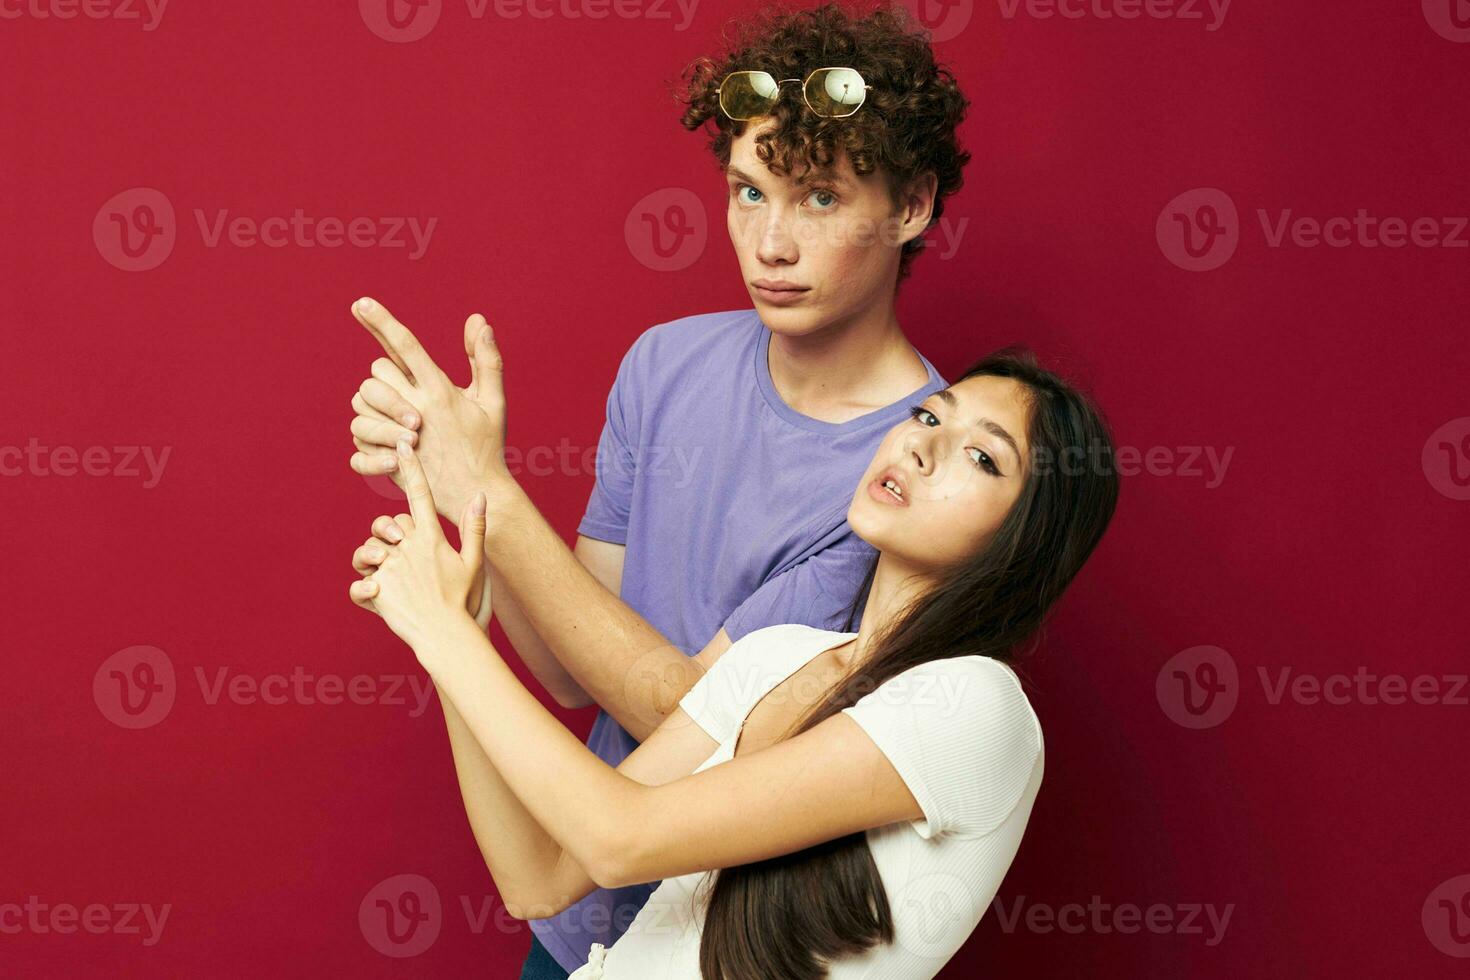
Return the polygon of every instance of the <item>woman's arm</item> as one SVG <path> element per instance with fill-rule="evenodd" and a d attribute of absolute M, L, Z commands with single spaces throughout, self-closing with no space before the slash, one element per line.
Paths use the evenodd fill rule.
<path fill-rule="evenodd" d="M 442 623 L 414 648 L 436 683 L 463 712 L 462 718 L 495 768 L 532 817 L 600 887 L 618 887 L 696 871 L 733 866 L 787 853 L 858 831 L 923 816 L 920 807 L 893 766 L 857 724 L 840 714 L 793 738 L 711 768 L 656 785 L 642 784 L 627 771 L 613 770 L 581 743 L 527 691 L 467 615 Z M 699 729 L 682 710 L 673 712 L 653 737 Z M 713 749 L 714 741 L 701 732 L 705 745 Z"/>
<path fill-rule="evenodd" d="M 761 860 L 862 830 L 923 815 L 918 804 L 884 753 L 843 713 L 789 740 L 660 786 L 649 786 L 607 766 L 552 716 L 518 680 L 465 609 L 484 559 L 487 502 L 479 493 L 465 513 L 458 553 L 444 540 L 425 473 L 410 445 L 402 440 L 398 447 L 414 526 L 371 574 L 349 588 L 351 599 L 378 614 L 413 650 L 440 690 L 450 698 L 496 771 L 530 814 L 596 884 L 608 887 Z M 677 711 L 660 726 L 690 727 Z"/>
<path fill-rule="evenodd" d="M 486 864 L 509 913 L 520 920 L 553 916 L 598 887 L 588 872 L 551 837 L 514 794 L 488 758 L 451 698 L 441 689 L 440 694 L 461 794 L 469 823 Z M 658 785 L 686 776 L 715 749 L 717 744 L 680 710 L 677 717 L 640 745 L 616 770 L 644 785 Z"/>

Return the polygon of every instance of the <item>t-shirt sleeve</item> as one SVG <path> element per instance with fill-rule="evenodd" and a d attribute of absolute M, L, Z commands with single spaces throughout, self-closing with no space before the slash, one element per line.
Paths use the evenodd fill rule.
<path fill-rule="evenodd" d="M 856 721 L 888 758 L 925 814 L 913 826 L 926 839 L 939 834 L 980 837 L 998 828 L 1023 797 L 1043 750 L 1040 728 L 1018 680 L 1009 668 L 990 658 L 972 655 L 922 663 L 892 678 L 842 711 Z"/>
<path fill-rule="evenodd" d="M 845 631 L 847 614 L 877 553 L 873 548 L 853 533 L 845 538 L 814 554 L 763 583 L 726 618 L 723 627 L 732 641 L 766 626 L 793 623 L 829 630 Z"/>
<path fill-rule="evenodd" d="M 737 723 L 754 692 L 758 690 L 761 673 L 767 667 L 758 657 L 761 652 L 771 650 L 770 645 L 784 643 L 786 639 L 777 627 L 754 631 L 734 642 L 681 698 L 679 705 L 703 730 L 718 742 L 722 742 L 734 732 Z"/>
<path fill-rule="evenodd" d="M 595 482 L 577 532 L 583 535 L 617 544 L 625 544 L 633 495 L 640 428 L 642 399 L 646 396 L 648 379 L 641 350 L 649 333 L 645 332 L 637 338 L 624 355 L 607 398 L 605 422 L 600 435 L 595 466 Z"/>

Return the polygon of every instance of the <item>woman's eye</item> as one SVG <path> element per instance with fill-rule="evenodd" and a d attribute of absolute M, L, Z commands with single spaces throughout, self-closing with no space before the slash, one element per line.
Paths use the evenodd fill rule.
<path fill-rule="evenodd" d="M 924 420 L 924 417 L 934 419 L 933 426 L 938 424 L 937 417 L 927 410 L 919 406 L 914 406 L 910 408 L 910 413 L 912 418 L 924 425 L 931 425 L 931 423 Z"/>
<path fill-rule="evenodd" d="M 736 197 L 743 203 L 758 203 L 761 192 L 750 185 L 741 184 L 736 187 Z M 745 191 L 749 191 L 756 197 L 752 198 L 747 198 L 742 196 Z"/>
<path fill-rule="evenodd" d="M 998 468 L 991 457 L 981 449 L 972 449 L 976 455 L 972 458 L 980 468 L 993 475 L 999 476 L 1000 472 Z"/>

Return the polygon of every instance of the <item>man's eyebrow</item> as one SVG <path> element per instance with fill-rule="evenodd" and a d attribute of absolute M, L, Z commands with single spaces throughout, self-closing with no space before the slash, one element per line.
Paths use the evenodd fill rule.
<path fill-rule="evenodd" d="M 846 179 L 835 174 L 823 174 L 810 171 L 796 180 L 797 184 L 804 184 L 816 180 L 836 186 L 843 187 L 851 187 L 851 182 Z M 723 168 L 726 175 L 749 184 L 757 185 L 757 178 L 751 176 L 732 164 Z"/>
<path fill-rule="evenodd" d="M 1006 443 L 1014 454 L 1018 463 L 1022 460 L 1022 455 L 1014 439 L 1005 428 L 990 419 L 983 417 L 975 421 L 977 424 Z M 947 389 L 940 389 L 933 393 L 949 407 L 953 409 L 957 404 L 957 398 Z"/>

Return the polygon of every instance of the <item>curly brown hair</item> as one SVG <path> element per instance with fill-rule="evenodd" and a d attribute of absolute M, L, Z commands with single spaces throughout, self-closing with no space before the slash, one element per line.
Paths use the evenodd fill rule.
<path fill-rule="evenodd" d="M 711 120 L 716 124 L 708 145 L 723 168 L 729 164 L 733 140 L 744 133 L 747 122 L 732 120 L 719 110 L 717 88 L 728 71 L 764 69 L 777 78 L 804 78 L 815 68 L 839 66 L 857 69 L 871 87 L 866 102 L 853 116 L 826 119 L 808 111 L 796 86 L 783 86 L 772 115 L 748 122 L 776 125 L 757 137 L 756 155 L 777 176 L 831 171 L 838 157 L 838 147 L 845 149 L 856 175 L 883 174 L 895 212 L 901 205 L 903 191 L 928 172 L 937 177 L 930 227 L 940 220 L 946 198 L 962 187 L 962 170 L 971 155 L 958 146 L 957 129 L 969 104 L 949 70 L 937 63 L 926 34 L 903 6 L 879 6 L 867 11 L 830 2 L 808 9 L 795 9 L 779 1 L 726 27 L 727 53 L 718 58 L 700 57 L 683 72 L 688 87 L 676 98 L 687 106 L 680 123 L 691 132 Z M 925 242 L 922 234 L 904 244 L 897 279 L 901 283 Z"/>

